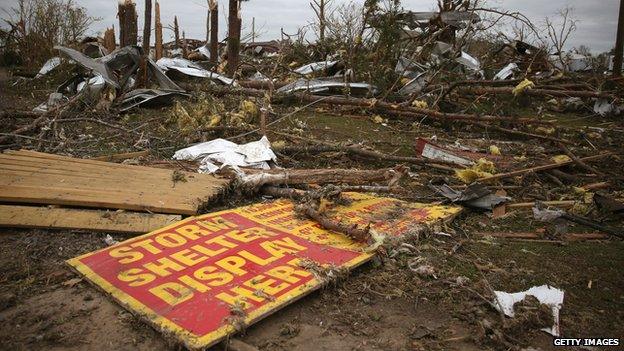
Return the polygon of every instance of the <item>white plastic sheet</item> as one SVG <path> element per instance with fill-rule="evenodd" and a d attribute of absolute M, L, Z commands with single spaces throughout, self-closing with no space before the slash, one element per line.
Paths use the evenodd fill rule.
<path fill-rule="evenodd" d="M 560 336 L 559 312 L 563 305 L 564 295 L 564 291 L 547 285 L 533 287 L 525 291 L 514 293 L 509 293 L 501 291 L 494 291 L 496 300 L 494 302 L 495 307 L 509 317 L 514 317 L 514 305 L 518 302 L 523 301 L 528 295 L 533 296 L 542 304 L 548 305 L 552 311 L 554 323 L 552 327 L 541 329 L 544 331 L 554 336 Z"/>
<path fill-rule="evenodd" d="M 201 159 L 199 173 L 213 173 L 222 168 L 228 166 L 235 168 L 242 167 L 265 169 L 270 169 L 269 162 L 277 162 L 277 157 L 271 149 L 270 141 L 263 136 L 260 140 L 240 145 L 224 139 L 217 139 L 207 142 L 202 143 L 183 149 L 179 150 L 174 154 L 173 158 L 179 160 L 187 160 L 192 161 Z"/>

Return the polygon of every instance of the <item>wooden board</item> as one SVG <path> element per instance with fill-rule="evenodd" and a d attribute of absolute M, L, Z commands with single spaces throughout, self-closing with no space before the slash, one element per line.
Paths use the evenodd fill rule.
<path fill-rule="evenodd" d="M 0 227 L 40 228 L 53 229 L 80 229 L 94 231 L 143 234 L 171 224 L 181 220 L 181 215 L 171 215 L 116 211 L 94 210 L 24 206 L 0 205 Z"/>
<path fill-rule="evenodd" d="M 351 269 L 371 259 L 375 253 L 364 243 L 355 242 L 344 235 L 322 229 L 316 222 L 299 218 L 294 212 L 292 202 L 282 199 L 189 218 L 148 234 L 69 260 L 69 265 L 127 309 L 141 317 L 162 332 L 175 338 L 189 349 L 202 350 L 287 305 L 320 288 L 330 280 L 329 272 L 339 269 Z M 346 224 L 371 225 L 371 230 L 394 240 L 400 240 L 406 235 L 421 233 L 429 225 L 451 219 L 461 211 L 460 207 L 409 203 L 400 200 L 347 192 L 348 206 L 329 205 L 325 213 L 330 217 Z"/>
<path fill-rule="evenodd" d="M 167 169 L 118 164 L 87 159 L 81 159 L 23 150 L 0 153 L 0 202 L 62 205 L 143 211 L 163 213 L 193 215 L 203 205 L 225 190 L 231 181 L 210 175 L 176 171 Z"/>

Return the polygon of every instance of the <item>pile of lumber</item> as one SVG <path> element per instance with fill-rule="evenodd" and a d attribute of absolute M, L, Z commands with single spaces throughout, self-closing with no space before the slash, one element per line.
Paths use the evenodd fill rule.
<path fill-rule="evenodd" d="M 181 219 L 182 215 L 193 215 L 224 191 L 229 185 L 229 181 L 209 175 L 75 158 L 21 150 L 0 153 L 0 226 L 50 228 L 65 228 L 134 233 L 144 233 L 168 225 Z"/>

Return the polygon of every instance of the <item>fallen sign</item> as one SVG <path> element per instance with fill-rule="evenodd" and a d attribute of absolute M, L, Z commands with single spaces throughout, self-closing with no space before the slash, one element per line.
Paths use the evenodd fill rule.
<path fill-rule="evenodd" d="M 124 307 L 141 317 L 167 335 L 171 335 L 190 349 L 203 349 L 215 344 L 243 327 L 251 324 L 319 288 L 329 280 L 333 269 L 351 269 L 371 259 L 374 255 L 365 244 L 355 242 L 343 235 L 322 229 L 317 222 L 297 218 L 290 200 L 282 199 L 194 217 L 119 244 L 69 260 L 69 264 L 88 280 L 109 294 Z M 450 219 L 461 211 L 460 207 L 432 206 L 354 193 L 347 193 L 343 196 L 351 201 L 349 206 L 331 207 L 326 212 L 330 217 L 348 220 L 350 224 L 371 224 L 371 230 L 397 238 L 439 221 Z"/>

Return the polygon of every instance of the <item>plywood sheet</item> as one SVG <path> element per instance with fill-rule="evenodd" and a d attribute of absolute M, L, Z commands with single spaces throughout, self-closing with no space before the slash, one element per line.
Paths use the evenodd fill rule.
<path fill-rule="evenodd" d="M 0 227 L 42 228 L 53 229 L 79 229 L 95 231 L 142 234 L 170 225 L 181 220 L 181 215 L 156 214 L 118 211 L 92 210 L 79 209 L 5 205 L 0 205 Z"/>
<path fill-rule="evenodd" d="M 138 166 L 118 164 L 21 150 L 22 151 L 10 151 L 0 154 L 0 202 L 62 205 L 143 211 L 161 213 L 195 215 L 198 209 L 222 192 L 229 186 L 230 181 L 210 175 Z"/>

